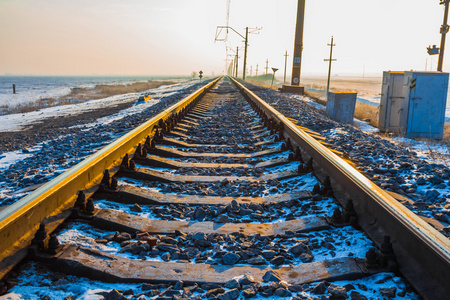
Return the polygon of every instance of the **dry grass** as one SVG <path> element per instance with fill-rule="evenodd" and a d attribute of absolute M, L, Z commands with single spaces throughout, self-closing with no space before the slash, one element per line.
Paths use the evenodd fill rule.
<path fill-rule="evenodd" d="M 305 90 L 305 95 L 309 97 L 316 102 L 322 105 L 326 106 L 326 100 L 322 99 L 321 96 L 322 96 L 321 93 L 308 91 Z"/>
<path fill-rule="evenodd" d="M 354 116 L 358 119 L 367 121 L 369 124 L 375 127 L 379 127 L 378 126 L 379 108 L 369 104 L 365 103 L 361 103 L 357 102 L 355 107 L 355 111 Z"/>
<path fill-rule="evenodd" d="M 56 106 L 74 104 L 84 102 L 88 100 L 78 99 L 65 99 L 59 100 L 52 98 L 43 98 L 45 99 L 40 99 L 33 103 L 28 105 L 19 105 L 8 111 L 8 113 L 25 113 L 35 111 L 44 108 L 52 107 Z"/>
<path fill-rule="evenodd" d="M 7 105 L 0 105 L 0 115 L 6 114 L 9 109 L 9 106 Z"/>
<path fill-rule="evenodd" d="M 257 85 L 270 89 L 274 90 L 278 90 L 280 86 L 274 82 L 271 88 L 271 81 L 268 82 L 266 81 L 253 80 L 248 78 L 247 77 L 245 81 L 255 85 Z"/>
<path fill-rule="evenodd" d="M 446 145 L 450 147 L 450 123 L 445 123 L 444 125 L 444 129 L 443 140 L 442 140 Z"/>
<path fill-rule="evenodd" d="M 93 88 L 72 88 L 70 93 L 57 99 L 59 101 L 70 100 L 74 99 L 87 101 L 88 100 L 93 100 L 105 98 L 110 96 L 128 93 L 135 93 L 140 92 L 159 87 L 159 86 L 166 85 L 175 84 L 171 81 L 147 81 L 145 82 L 136 82 L 131 84 L 117 85 L 97 85 Z M 41 100 L 47 100 L 46 98 Z"/>
<path fill-rule="evenodd" d="M 448 147 L 446 152 L 437 151 L 434 149 L 433 148 L 431 142 L 427 141 L 428 154 L 432 159 L 437 160 L 441 162 L 446 166 L 449 167 L 450 163 L 449 159 L 450 157 L 450 149 L 448 149 Z M 446 143 L 444 142 L 443 142 L 444 144 Z"/>

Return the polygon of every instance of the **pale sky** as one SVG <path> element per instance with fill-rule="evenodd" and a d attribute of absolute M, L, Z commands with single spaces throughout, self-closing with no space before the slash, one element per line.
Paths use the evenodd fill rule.
<path fill-rule="evenodd" d="M 226 25 L 226 0 L 0 0 L 0 74 L 57 75 L 188 75 L 194 71 L 203 70 L 206 75 L 223 73 L 225 69 L 225 42 L 214 42 L 216 26 Z M 332 50 L 338 61 L 333 64 L 333 74 L 346 75 L 362 75 L 364 67 L 366 75 L 381 76 L 383 70 L 425 70 L 436 69 L 437 56 L 429 57 L 425 47 L 435 44 L 439 47 L 440 39 L 439 29 L 443 20 L 444 7 L 436 0 L 306 0 L 302 75 L 326 74 L 329 66 L 322 60 L 330 55 L 328 44 L 333 34 L 336 47 Z M 230 21 L 229 25 L 241 33 L 245 34 L 245 27 L 263 27 L 259 35 L 249 35 L 248 72 L 259 64 L 259 74 L 264 73 L 265 60 L 269 59 L 269 67 L 279 68 L 277 75 L 281 77 L 284 70 L 284 53 L 288 51 L 288 75 L 291 71 L 297 4 L 298 0 L 231 0 Z M 242 40 L 237 34 L 230 32 L 228 44 L 234 49 L 244 47 Z M 444 71 L 450 71 L 450 48 L 444 59 Z M 242 71 L 243 52 L 240 52 L 240 71 Z"/>

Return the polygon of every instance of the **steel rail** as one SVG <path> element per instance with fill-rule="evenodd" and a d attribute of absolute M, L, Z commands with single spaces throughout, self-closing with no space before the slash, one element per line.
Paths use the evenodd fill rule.
<path fill-rule="evenodd" d="M 305 157 L 312 157 L 314 161 L 314 172 L 321 179 L 330 175 L 334 196 L 344 205 L 348 199 L 352 199 L 358 216 L 358 223 L 372 239 L 376 244 L 381 245 L 384 235 L 390 235 L 391 240 L 400 270 L 418 292 L 426 299 L 445 299 L 450 293 L 450 244 L 450 240 L 408 209 L 346 162 L 295 125 L 287 118 L 235 79 L 231 78 L 234 83 L 248 99 L 258 105 L 268 116 L 284 124 L 284 135 L 300 148 Z"/>
<path fill-rule="evenodd" d="M 4 277 L 15 265 L 27 255 L 27 248 L 34 236 L 42 221 L 50 216 L 54 216 L 72 207 L 76 199 L 78 191 L 93 188 L 101 182 L 104 170 L 114 168 L 120 165 L 125 154 L 132 154 L 139 143 L 143 143 L 148 135 L 152 135 L 153 128 L 161 119 L 165 120 L 171 115 L 180 111 L 193 101 L 202 95 L 222 78 L 219 77 L 165 110 L 84 160 L 78 164 L 0 212 L 0 279 Z"/>

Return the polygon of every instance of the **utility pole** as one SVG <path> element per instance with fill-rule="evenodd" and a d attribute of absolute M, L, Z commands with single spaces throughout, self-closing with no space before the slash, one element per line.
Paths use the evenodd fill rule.
<path fill-rule="evenodd" d="M 266 63 L 266 68 L 265 66 L 266 74 L 265 72 L 266 76 L 268 73 L 268 64 L 269 62 L 267 58 Z"/>
<path fill-rule="evenodd" d="M 226 25 L 227 27 L 229 26 L 230 12 L 230 5 L 231 0 L 227 0 L 226 13 Z M 228 28 L 226 31 L 225 39 L 224 37 L 223 41 L 225 42 L 226 54 L 227 60 L 228 58 L 228 47 L 227 43 L 228 39 Z M 226 65 L 228 62 L 229 61 L 226 61 Z M 227 74 L 230 75 L 231 75 L 231 73 Z"/>
<path fill-rule="evenodd" d="M 291 85 L 295 86 L 299 86 L 300 82 L 301 65 L 303 45 L 303 34 L 305 6 L 305 0 L 299 0 L 298 2 L 297 19 L 295 35 L 295 40 L 293 56 L 293 65 L 292 74 Z"/>
<path fill-rule="evenodd" d="M 234 61 L 233 59 L 229 65 L 228 64 L 227 74 L 228 76 L 232 76 L 232 73 Z"/>
<path fill-rule="evenodd" d="M 235 77 L 238 77 L 238 57 L 239 59 L 238 55 L 239 47 L 237 47 L 236 52 L 236 64 L 235 68 L 236 66 L 235 73 L 236 73 Z"/>
<path fill-rule="evenodd" d="M 449 30 L 449 25 L 447 24 L 449 8 L 449 4 L 450 0 L 440 0 L 440 4 L 445 6 L 443 24 L 440 29 L 441 36 L 441 40 L 439 53 L 439 57 L 437 70 L 438 72 L 442 72 L 443 60 L 444 56 L 444 52 L 446 36 Z"/>
<path fill-rule="evenodd" d="M 257 78 L 258 74 L 258 64 L 257 63 L 256 68 L 255 72 L 256 70 L 256 75 L 255 75 Z"/>
<path fill-rule="evenodd" d="M 233 76 L 234 72 L 233 74 L 234 70 L 234 56 L 232 60 L 231 61 L 231 62 L 228 67 L 228 74 L 229 76 Z"/>
<path fill-rule="evenodd" d="M 324 59 L 324 61 L 328 61 L 329 63 L 328 75 L 327 88 L 327 101 L 328 99 L 328 95 L 329 91 L 330 83 L 331 67 L 332 61 L 336 61 L 336 59 L 333 59 L 332 56 L 332 50 L 334 45 L 335 47 L 335 44 L 333 44 L 333 35 L 331 38 L 331 44 L 327 44 L 329 47 L 330 45 L 330 55 L 329 59 Z"/>
<path fill-rule="evenodd" d="M 248 29 L 250 28 L 246 27 L 245 42 L 244 58 L 243 71 L 243 80 L 245 80 L 246 72 L 246 67 L 247 55 L 248 39 Z"/>
<path fill-rule="evenodd" d="M 227 46 L 227 54 L 230 50 L 231 51 L 235 54 L 234 55 L 230 54 L 227 56 L 231 58 L 231 62 L 228 68 L 228 75 L 234 77 L 236 72 L 236 67 L 237 57 L 238 55 L 235 50 L 234 51 L 231 47 Z"/>
<path fill-rule="evenodd" d="M 233 65 L 230 73 L 232 77 L 233 76 L 235 75 L 236 61 L 236 57 L 234 57 L 233 60 Z"/>
<path fill-rule="evenodd" d="M 284 75 L 284 79 L 283 83 L 287 82 L 286 81 L 286 72 L 287 64 L 287 60 L 288 54 L 286 49 L 286 52 L 284 56 L 285 58 L 285 62 Z"/>
<path fill-rule="evenodd" d="M 233 58 L 233 62 L 230 72 L 230 76 L 234 76 L 235 70 L 234 72 L 235 68 L 235 57 Z"/>
<path fill-rule="evenodd" d="M 252 76 L 252 65 L 250 68 L 250 76 Z"/>
<path fill-rule="evenodd" d="M 228 63 L 227 75 L 229 76 L 233 76 L 234 72 L 234 63 L 235 55 L 228 54 L 228 58 L 227 65 Z M 227 50 L 231 50 L 231 48 L 226 50 L 229 51 Z"/>
<path fill-rule="evenodd" d="M 245 81 L 246 67 L 247 56 L 248 40 L 248 34 L 260 34 L 258 33 L 262 29 L 257 27 L 255 28 L 250 28 L 251 31 L 249 33 L 249 27 L 246 27 L 246 32 L 245 37 L 231 27 L 227 25 L 228 26 L 217 26 L 216 31 L 215 42 L 218 41 L 224 41 L 226 42 L 228 34 L 228 29 L 230 29 L 240 36 L 240 37 L 244 39 L 245 46 L 244 49 L 244 55 L 243 74 L 243 78 Z M 221 33 L 225 28 L 226 30 L 226 37 L 224 38 L 219 38 L 221 34 Z M 236 70 L 236 74 L 238 73 Z"/>

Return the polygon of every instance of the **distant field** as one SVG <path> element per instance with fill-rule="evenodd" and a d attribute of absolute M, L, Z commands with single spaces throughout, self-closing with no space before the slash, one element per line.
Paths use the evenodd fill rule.
<path fill-rule="evenodd" d="M 350 91 L 354 91 L 360 93 L 377 96 L 381 93 L 382 77 L 331 77 L 330 88 L 331 90 Z M 327 84 L 327 77 L 310 77 L 306 76 L 301 78 L 301 83 L 307 87 L 319 88 L 323 87 L 326 88 Z"/>
<path fill-rule="evenodd" d="M 22 82 L 19 76 L 16 79 L 18 90 L 14 95 L 10 90 L 10 86 L 0 81 L 0 115 L 19 113 L 24 113 L 38 110 L 44 108 L 62 105 L 81 103 L 90 100 L 104 99 L 111 96 L 132 93 L 137 93 L 156 88 L 163 85 L 171 85 L 181 81 L 177 79 L 157 80 L 144 80 L 134 81 L 130 80 L 124 81 L 94 83 L 88 84 L 81 82 L 74 82 L 73 78 L 67 77 L 66 82 L 63 82 L 64 77 L 57 78 L 61 81 L 55 84 L 53 79 L 49 77 L 37 77 L 34 82 L 26 81 Z"/>

